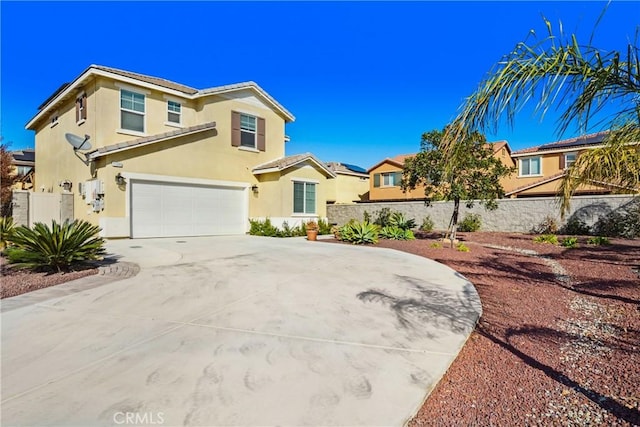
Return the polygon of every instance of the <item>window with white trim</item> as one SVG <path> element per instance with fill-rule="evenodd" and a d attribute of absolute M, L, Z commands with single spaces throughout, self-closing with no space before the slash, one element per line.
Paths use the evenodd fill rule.
<path fill-rule="evenodd" d="M 300 214 L 316 214 L 316 183 L 294 181 L 293 184 L 294 191 L 293 198 L 293 212 Z"/>
<path fill-rule="evenodd" d="M 240 140 L 240 145 L 245 147 L 256 148 L 257 121 L 256 117 L 244 114 L 240 114 L 240 131 L 241 135 Z"/>
<path fill-rule="evenodd" d="M 167 120 L 168 122 L 177 124 L 181 124 L 181 104 L 178 102 L 168 100 L 167 105 L 168 113 Z"/>
<path fill-rule="evenodd" d="M 576 152 L 573 152 L 569 153 L 565 153 L 564 156 L 565 159 L 564 166 L 565 169 L 569 168 L 570 166 L 574 164 L 577 158 L 577 154 Z"/>
<path fill-rule="evenodd" d="M 145 108 L 145 95 L 127 90 L 121 88 L 121 100 L 120 104 L 121 114 L 121 128 L 124 129 L 140 132 L 144 132 Z"/>
<path fill-rule="evenodd" d="M 534 176 L 541 175 L 541 157 L 537 156 L 537 157 L 520 158 L 520 165 L 519 176 Z"/>
<path fill-rule="evenodd" d="M 382 185 L 383 187 L 387 187 L 400 186 L 401 181 L 402 177 L 402 173 L 400 172 L 393 172 L 389 173 L 382 173 Z"/>
<path fill-rule="evenodd" d="M 87 95 L 83 91 L 76 99 L 76 122 L 79 124 L 84 123 L 87 117 Z"/>

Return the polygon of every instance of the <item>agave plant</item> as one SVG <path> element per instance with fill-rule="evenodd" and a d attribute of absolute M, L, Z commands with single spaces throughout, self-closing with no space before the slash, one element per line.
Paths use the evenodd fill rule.
<path fill-rule="evenodd" d="M 402 212 L 394 212 L 391 216 L 389 221 L 389 225 L 394 226 L 403 230 L 408 230 L 416 227 L 415 219 L 407 219 Z"/>
<path fill-rule="evenodd" d="M 403 229 L 397 226 L 388 226 L 382 228 L 379 233 L 380 237 L 385 239 L 398 240 L 411 240 L 416 239 L 412 231 L 408 229 Z"/>
<path fill-rule="evenodd" d="M 52 221 L 51 228 L 42 223 L 36 223 L 32 229 L 22 226 L 15 228 L 10 238 L 11 246 L 7 248 L 8 261 L 18 267 L 25 268 L 35 268 L 54 269 L 58 271 L 67 270 L 73 265 L 80 262 L 99 259 L 101 255 L 105 253 L 104 240 L 98 236 L 100 228 L 85 221 L 76 220 L 72 222 L 66 221 L 62 224 Z"/>
<path fill-rule="evenodd" d="M 340 228 L 339 233 L 342 240 L 350 242 L 354 244 L 374 244 L 378 242 L 379 227 L 375 224 L 364 221 L 365 222 L 351 222 Z"/>
<path fill-rule="evenodd" d="M 12 217 L 0 217 L 0 252 L 4 251 L 11 236 L 13 232 L 14 228 L 14 222 Z"/>

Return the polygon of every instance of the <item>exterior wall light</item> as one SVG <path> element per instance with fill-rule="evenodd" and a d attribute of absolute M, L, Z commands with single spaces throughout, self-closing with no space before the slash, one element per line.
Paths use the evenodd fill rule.
<path fill-rule="evenodd" d="M 257 194 L 258 192 L 258 188 L 257 184 L 253 184 L 255 185 L 252 185 L 251 189 L 253 193 Z"/>
<path fill-rule="evenodd" d="M 116 184 L 119 186 L 122 186 L 126 184 L 126 180 L 124 176 L 121 175 L 121 173 L 118 173 L 115 177 Z"/>

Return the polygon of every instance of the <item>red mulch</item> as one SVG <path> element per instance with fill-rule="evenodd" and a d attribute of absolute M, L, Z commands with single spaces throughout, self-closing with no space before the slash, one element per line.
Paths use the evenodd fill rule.
<path fill-rule="evenodd" d="M 459 234 L 471 251 L 466 253 L 449 248 L 431 248 L 433 240 L 397 241 L 381 240 L 378 246 L 401 250 L 436 260 L 462 273 L 476 286 L 482 302 L 483 314 L 477 327 L 455 361 L 409 425 L 413 426 L 432 425 L 640 425 L 640 276 L 635 268 L 640 266 L 640 240 L 611 239 L 612 246 L 588 246 L 585 238 L 580 238 L 580 248 L 566 249 L 560 246 L 534 243 L 531 235 L 479 232 Z M 550 259 L 546 260 L 513 251 L 488 248 L 481 244 L 533 250 Z M 570 278 L 568 282 L 560 280 L 548 263 L 554 261 L 563 267 Z"/>
<path fill-rule="evenodd" d="M 64 283 L 73 280 L 92 275 L 97 274 L 99 270 L 93 266 L 76 267 L 76 270 L 68 272 L 36 272 L 28 270 L 20 270 L 7 265 L 4 257 L 0 257 L 0 273 L 1 277 L 0 297 L 2 299 L 15 296 L 40 289 Z"/>

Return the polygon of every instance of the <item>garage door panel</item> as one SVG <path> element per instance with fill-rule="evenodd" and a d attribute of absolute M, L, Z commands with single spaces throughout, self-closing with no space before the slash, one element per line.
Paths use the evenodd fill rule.
<path fill-rule="evenodd" d="M 233 234 L 245 233 L 246 211 L 245 207 L 247 202 L 245 189 L 237 187 L 205 186 L 175 183 L 140 181 L 133 181 L 131 189 L 131 217 L 132 237 L 170 237 Z"/>

